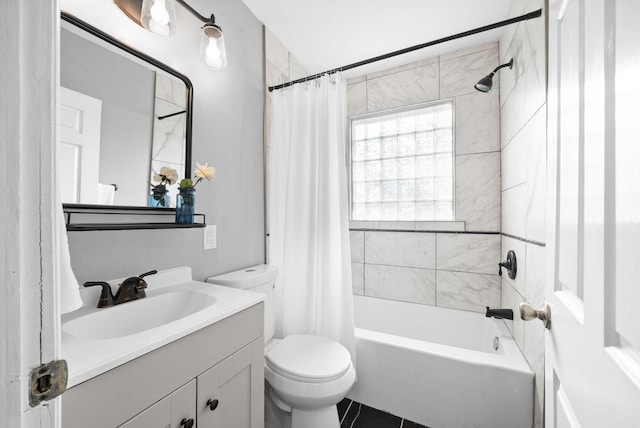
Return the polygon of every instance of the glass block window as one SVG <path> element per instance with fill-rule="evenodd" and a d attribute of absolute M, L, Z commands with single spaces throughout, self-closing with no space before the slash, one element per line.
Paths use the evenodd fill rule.
<path fill-rule="evenodd" d="M 350 154 L 351 180 L 351 221 L 454 221 L 454 166 L 453 101 L 446 101 L 416 107 L 411 109 L 353 118 L 351 122 L 351 150 Z"/>

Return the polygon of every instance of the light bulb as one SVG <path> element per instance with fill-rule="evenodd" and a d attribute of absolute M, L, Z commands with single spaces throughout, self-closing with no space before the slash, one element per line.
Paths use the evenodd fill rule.
<path fill-rule="evenodd" d="M 170 26 L 167 24 L 163 24 L 163 25 L 158 23 L 154 20 L 153 19 L 149 21 L 149 30 L 154 33 L 161 36 L 169 36 L 171 31 Z"/>
<path fill-rule="evenodd" d="M 225 68 L 227 64 L 226 51 L 223 34 L 220 28 L 211 22 L 204 25 L 201 38 L 200 53 L 201 61 L 209 68 L 213 70 L 221 70 Z"/>
<path fill-rule="evenodd" d="M 217 39 L 214 37 L 209 37 L 208 45 L 205 51 L 205 61 L 208 66 L 213 67 L 221 67 L 221 53 L 218 47 L 217 43 Z"/>
<path fill-rule="evenodd" d="M 153 5 L 150 9 L 150 14 L 152 21 L 161 26 L 166 26 L 170 21 L 170 17 L 168 12 L 166 8 L 165 0 L 156 0 Z"/>

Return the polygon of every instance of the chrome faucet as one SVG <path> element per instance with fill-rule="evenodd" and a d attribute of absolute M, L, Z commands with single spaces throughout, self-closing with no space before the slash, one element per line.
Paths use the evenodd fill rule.
<path fill-rule="evenodd" d="M 84 287 L 101 286 L 102 288 L 101 294 L 96 308 L 102 308 L 109 307 L 130 301 L 140 299 L 146 297 L 145 288 L 147 288 L 147 284 L 143 277 L 157 273 L 157 270 L 153 270 L 134 277 L 130 277 L 124 280 L 120 285 L 115 295 L 113 295 L 111 287 L 109 283 L 102 281 L 90 281 L 83 284 Z"/>

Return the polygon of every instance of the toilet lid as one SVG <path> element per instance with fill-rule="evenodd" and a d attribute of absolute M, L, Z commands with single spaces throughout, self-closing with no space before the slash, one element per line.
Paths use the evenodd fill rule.
<path fill-rule="evenodd" d="M 344 346 L 332 340 L 318 336 L 306 335 L 292 335 L 286 337 L 266 354 L 265 360 L 269 368 L 281 375 L 294 380 L 309 382 L 327 382 L 340 378 L 349 370 L 351 362 L 350 354 Z"/>

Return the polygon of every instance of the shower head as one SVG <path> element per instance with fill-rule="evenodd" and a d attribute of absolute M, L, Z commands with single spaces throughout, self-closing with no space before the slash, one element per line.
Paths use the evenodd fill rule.
<path fill-rule="evenodd" d="M 478 91 L 486 93 L 491 91 L 493 83 L 493 77 L 498 70 L 505 67 L 509 67 L 511 69 L 513 66 L 513 57 L 509 62 L 501 65 L 497 67 L 489 74 L 478 81 L 475 85 L 475 87 Z"/>

